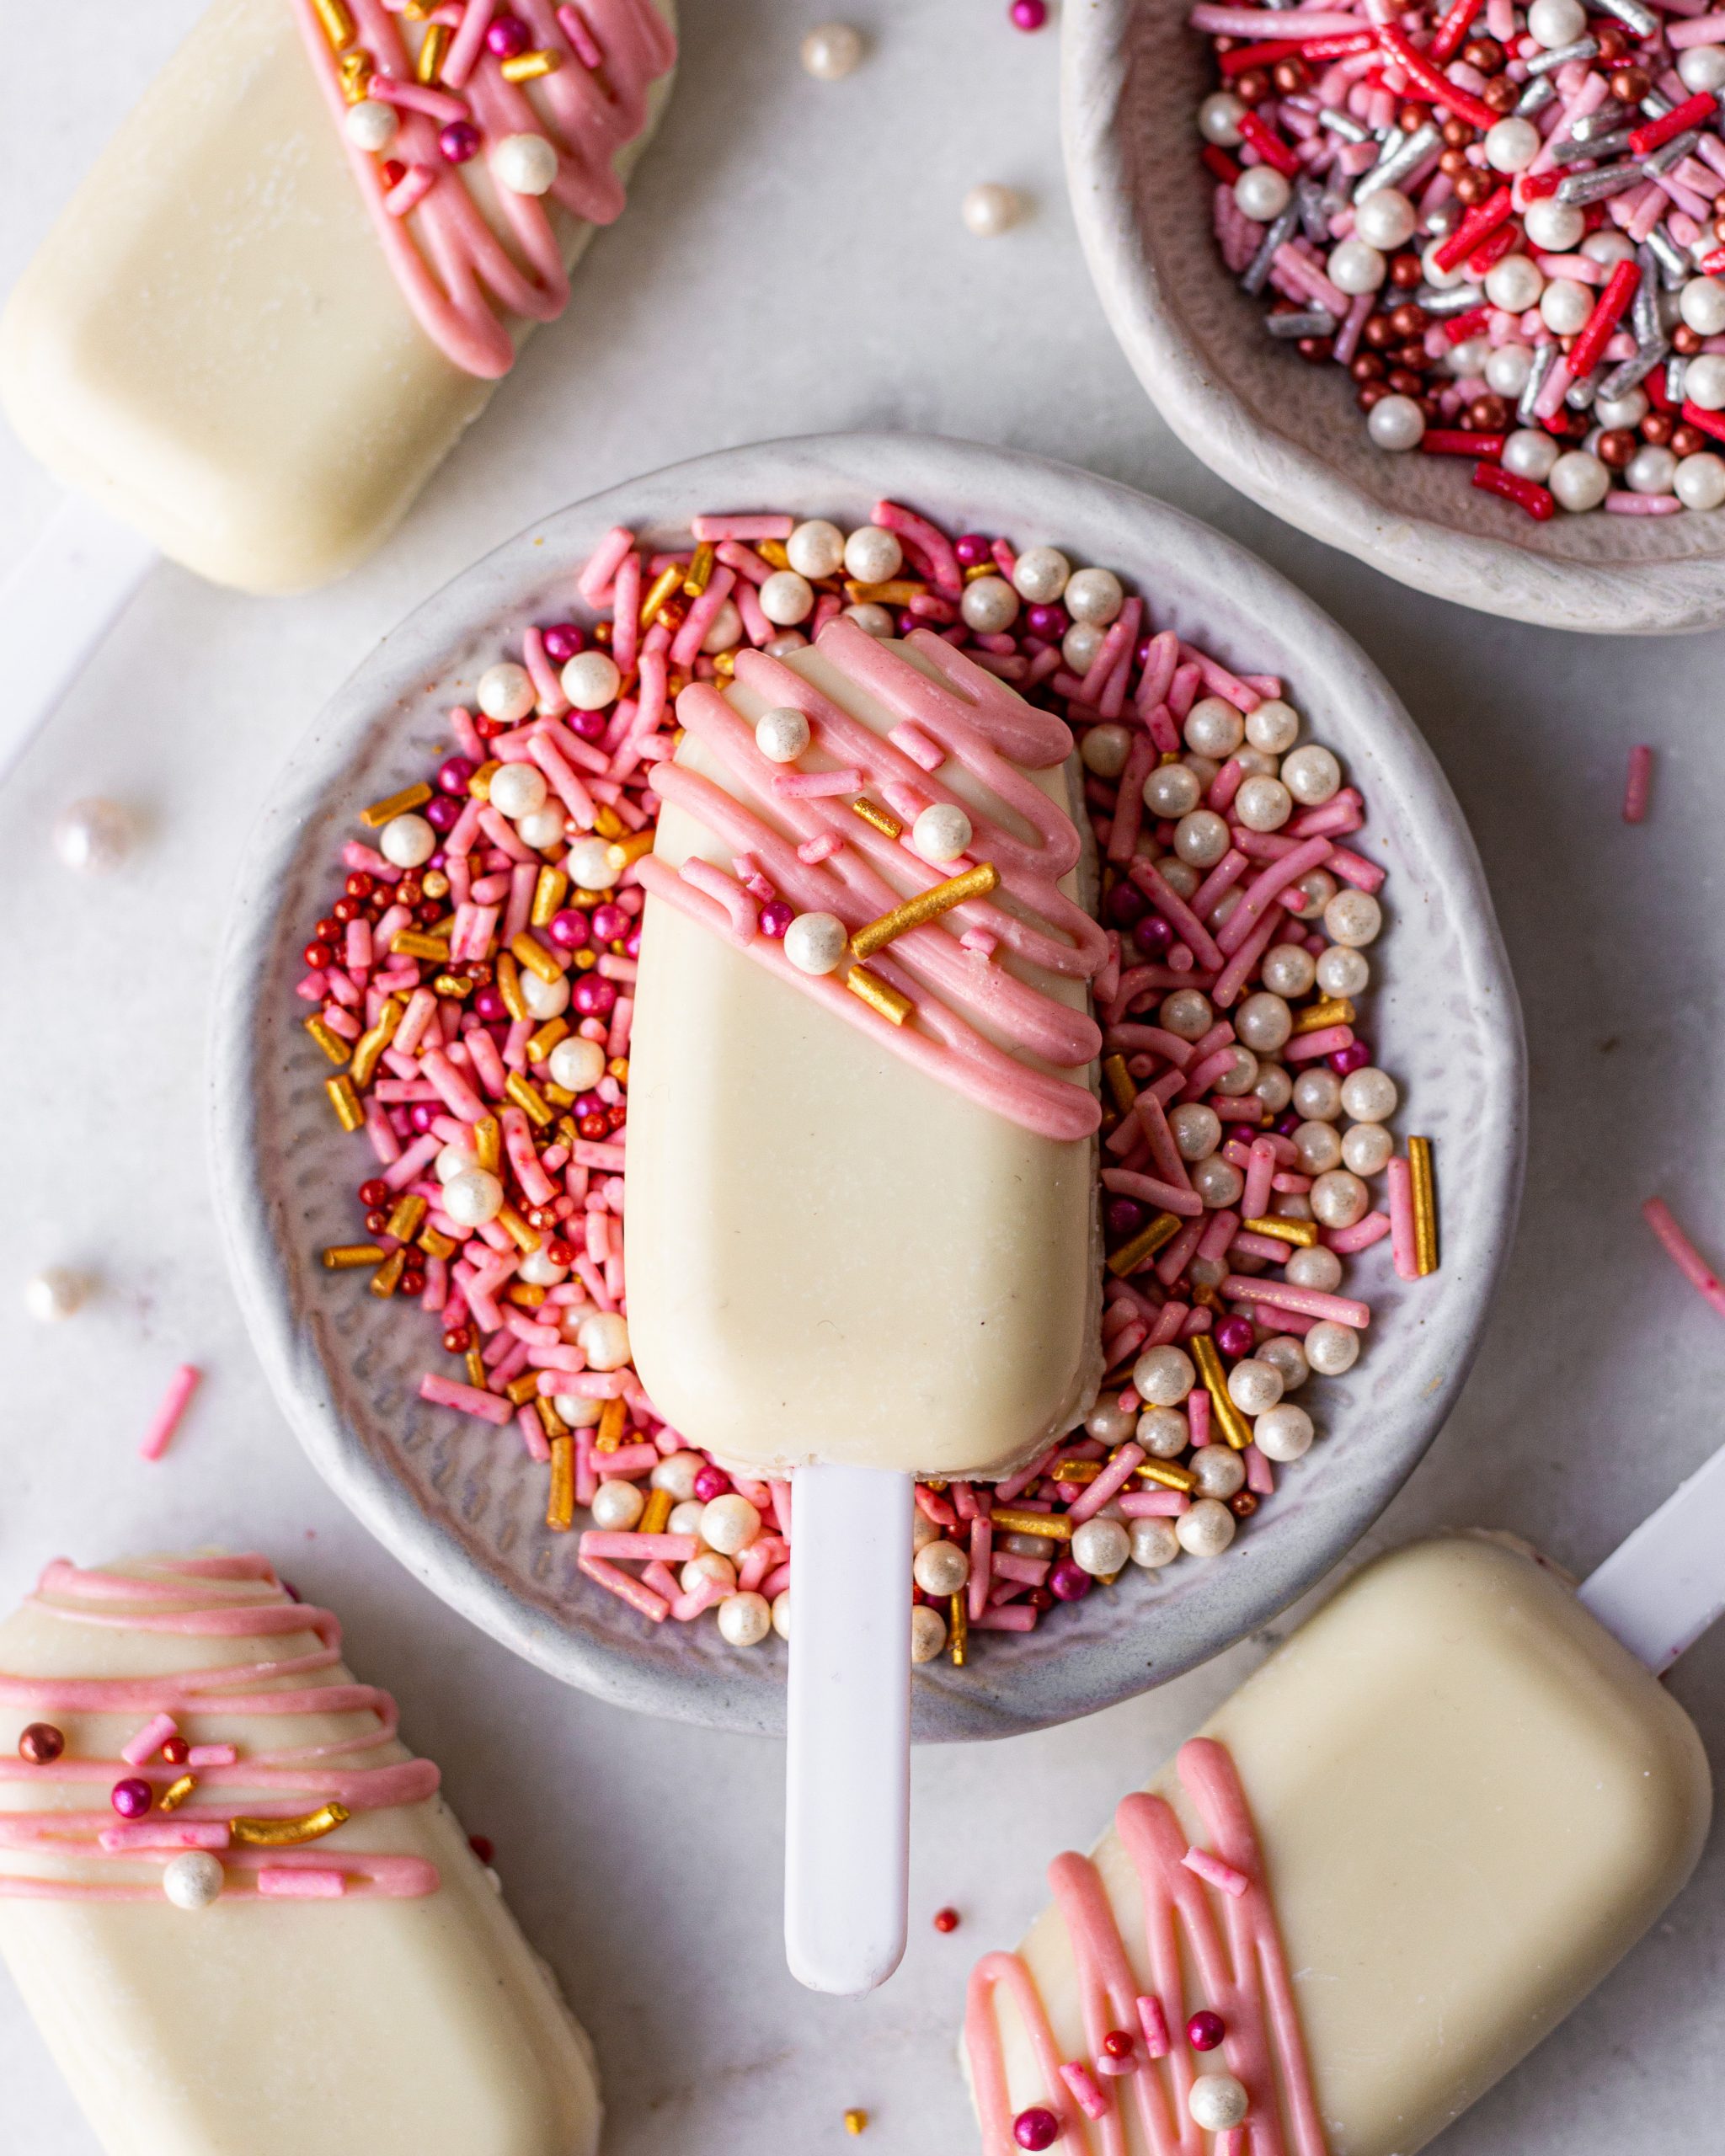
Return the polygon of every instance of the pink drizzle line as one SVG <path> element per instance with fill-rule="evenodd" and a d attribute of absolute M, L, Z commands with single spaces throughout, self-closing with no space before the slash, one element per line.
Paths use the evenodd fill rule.
<path fill-rule="evenodd" d="M 494 189 L 507 236 L 499 237 L 438 145 L 439 123 L 423 111 L 398 107 L 399 131 L 382 157 L 341 139 L 387 256 L 405 297 L 424 328 L 458 368 L 484 379 L 498 378 L 511 367 L 515 351 L 505 315 L 542 323 L 558 318 L 569 301 L 569 283 L 546 200 L 590 225 L 608 225 L 621 213 L 625 196 L 612 160 L 645 125 L 647 89 L 675 63 L 676 40 L 649 0 L 590 0 L 583 11 L 603 65 L 583 66 L 549 0 L 514 0 L 513 11 L 528 24 L 534 48 L 558 52 L 563 64 L 531 84 L 542 109 L 501 74 L 499 58 L 483 49 L 461 93 L 442 93 L 466 107 L 483 141 L 481 157 L 512 133 L 542 135 L 558 152 L 559 170 L 545 200 Z M 414 70 L 396 17 L 378 0 L 350 0 L 358 41 L 382 76 L 412 85 Z M 312 61 L 339 127 L 349 109 L 342 91 L 338 60 L 309 0 L 292 0 Z M 391 213 L 382 168 L 389 157 L 431 177 L 408 216 Z"/>
<path fill-rule="evenodd" d="M 178 1557 L 147 1577 L 79 1570 L 62 1559 L 46 1567 L 33 1600 L 61 1622 L 185 1637 L 257 1640 L 312 1631 L 321 1645 L 312 1653 L 136 1678 L 0 1678 L 0 1705 L 39 1721 L 71 1714 L 296 1716 L 371 1711 L 377 1727 L 318 1745 L 255 1752 L 238 1763 L 199 1769 L 199 1794 L 229 1787 L 280 1794 L 223 1807 L 188 1802 L 172 1813 L 147 1815 L 161 1826 L 223 1829 L 238 1808 L 249 1817 L 291 1817 L 334 1800 L 355 1813 L 414 1804 L 435 1795 L 441 1778 L 434 1763 L 416 1758 L 371 1768 L 345 1763 L 344 1754 L 371 1749 L 395 1737 L 398 1710 L 387 1693 L 359 1684 L 314 1684 L 278 1689 L 246 1689 L 328 1668 L 339 1662 L 340 1626 L 331 1611 L 291 1602 L 264 1557 Z M 162 1763 L 141 1766 L 65 1753 L 49 1768 L 0 1758 L 0 1780 L 75 1791 L 91 1785 L 104 1798 L 100 1809 L 0 1812 L 0 1850 L 53 1851 L 99 1866 L 171 1860 L 174 1849 L 103 1851 L 98 1837 L 117 1823 L 106 1793 L 126 1773 L 164 1787 L 184 1770 Z M 240 1871 L 255 1894 L 262 1870 L 339 1873 L 349 1896 L 417 1898 L 437 1891 L 437 1868 L 420 1858 L 339 1851 L 328 1837 L 300 1848 L 223 1848 L 231 1892 Z M 159 1899 L 160 1886 L 0 1873 L 0 1897 L 115 1901 Z M 258 1582 L 274 1589 L 276 1599 L 152 1609 L 147 1605 L 182 1601 L 200 1582 Z"/>
<path fill-rule="evenodd" d="M 1171 1806 L 1146 1791 L 1130 1794 L 1116 1812 L 1116 1832 L 1137 1870 L 1144 1894 L 1145 1957 L 1167 2026 L 1180 2032 L 1189 2011 L 1183 1995 L 1184 1967 L 1193 1968 L 1201 2004 L 1220 2013 L 1227 2027 L 1223 2049 L 1228 2068 L 1247 2088 L 1251 2111 L 1231 2144 L 1236 2156 L 1326 2156 L 1327 2143 L 1258 1839 L 1236 1771 L 1227 1751 L 1214 1739 L 1196 1738 L 1181 1748 L 1178 1769 L 1222 1861 L 1246 1879 L 1244 1892 L 1214 1899 L 1185 1861 L 1189 1844 Z M 1069 2090 L 1044 2001 L 1026 1962 L 1016 1953 L 988 1954 L 971 1973 L 964 2032 L 986 2156 L 1017 2156 L 996 1993 L 1004 1988 L 1024 2023 L 1044 2082 L 1039 2101 L 1062 2120 L 1061 2150 L 1124 2156 L 1129 2104 L 1153 2156 L 1203 2156 L 1208 2137 L 1189 2120 L 1186 2100 L 1195 2071 L 1191 2051 L 1178 2036 L 1165 2067 L 1139 2062 L 1136 2071 L 1111 2082 L 1119 2097 L 1092 2130 Z M 1089 1860 L 1069 1852 L 1054 1860 L 1049 1878 L 1071 1943 L 1087 2044 L 1096 2057 L 1110 2031 L 1135 2027 L 1139 1987 L 1097 1870 Z"/>
<path fill-rule="evenodd" d="M 964 806 L 975 834 L 968 859 L 993 862 L 1014 909 L 983 899 L 953 910 L 959 931 L 980 930 L 1023 960 L 1066 978 L 1090 979 L 1108 955 L 1102 929 L 1057 887 L 1080 857 L 1075 824 L 1025 773 L 1062 763 L 1072 741 L 1065 723 L 1033 707 L 930 631 L 913 631 L 908 643 L 940 670 L 937 681 L 842 617 L 822 631 L 817 647 L 846 676 L 964 767 L 1036 835 L 1028 842 L 943 787 L 898 744 L 878 735 L 780 661 L 755 651 L 739 654 L 735 677 L 777 707 L 801 710 L 820 748 L 859 778 L 859 791 Z M 1064 1139 L 1088 1137 L 1099 1125 L 1100 1107 L 1087 1086 L 1028 1065 L 983 1034 L 962 1013 L 984 1017 L 1018 1050 L 1063 1069 L 1082 1068 L 1101 1050 L 1094 1020 L 1024 982 L 937 924 L 906 932 L 868 959 L 868 968 L 913 1002 L 914 1020 L 900 1027 L 879 1017 L 844 985 L 843 973 L 810 977 L 789 964 L 779 942 L 754 931 L 743 910 L 712 894 L 718 870 L 681 873 L 650 855 L 637 868 L 643 884 L 942 1082 L 1043 1135 Z M 719 691 L 701 682 L 679 696 L 677 719 L 726 763 L 736 792 L 672 762 L 658 766 L 654 788 L 721 838 L 732 855 L 749 854 L 799 911 L 830 911 L 854 931 L 900 903 L 887 864 L 919 891 L 942 881 L 960 864 L 934 867 L 853 814 L 846 798 L 779 789 L 782 770 L 760 755 L 750 728 Z M 770 803 L 791 837 L 764 822 L 738 795 Z M 798 849 L 830 837 L 840 850 L 812 861 Z"/>

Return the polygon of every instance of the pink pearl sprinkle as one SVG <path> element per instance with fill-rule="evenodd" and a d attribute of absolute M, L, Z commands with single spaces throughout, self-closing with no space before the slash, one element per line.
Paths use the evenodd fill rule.
<path fill-rule="evenodd" d="M 1042 29 L 1046 24 L 1048 13 L 1045 0 L 1013 0 L 1009 11 L 1010 19 L 1015 27 L 1022 31 L 1033 32 Z"/>
<path fill-rule="evenodd" d="M 478 130 L 470 122 L 464 120 L 451 121 L 439 131 L 438 139 L 439 149 L 445 160 L 452 164 L 460 164 L 469 161 L 478 153 L 482 140 Z"/>
<path fill-rule="evenodd" d="M 110 1803 L 115 1812 L 123 1818 L 134 1819 L 141 1817 L 150 1810 L 153 1801 L 153 1793 L 150 1783 L 141 1777 L 126 1777 L 117 1782 L 110 1791 Z"/>

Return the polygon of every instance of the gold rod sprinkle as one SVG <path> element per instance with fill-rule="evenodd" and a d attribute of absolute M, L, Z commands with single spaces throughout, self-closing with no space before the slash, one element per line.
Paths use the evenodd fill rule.
<path fill-rule="evenodd" d="M 896 1026 L 902 1026 L 911 1016 L 914 1007 L 911 1001 L 862 965 L 850 967 L 846 977 L 846 986 L 878 1014 Z"/>
<path fill-rule="evenodd" d="M 685 574 L 682 588 L 685 595 L 692 599 L 701 595 L 710 580 L 716 558 L 715 549 L 711 542 L 701 542 L 697 544 Z"/>
<path fill-rule="evenodd" d="M 561 66 L 561 56 L 554 51 L 537 48 L 501 62 L 499 72 L 505 80 L 516 83 L 540 78 L 554 72 Z"/>
<path fill-rule="evenodd" d="M 1103 1463 L 1092 1460 L 1067 1460 L 1056 1462 L 1047 1470 L 1051 1480 L 1076 1486 L 1087 1484 L 1097 1479 L 1103 1470 Z"/>
<path fill-rule="evenodd" d="M 418 1237 L 418 1247 L 429 1257 L 446 1260 L 453 1255 L 459 1245 L 454 1240 L 428 1224 Z"/>
<path fill-rule="evenodd" d="M 452 35 L 447 25 L 434 23 L 427 29 L 416 58 L 415 72 L 419 83 L 430 86 L 437 83 Z"/>
<path fill-rule="evenodd" d="M 1357 1016 L 1354 1005 L 1348 998 L 1329 998 L 1304 1007 L 1295 1014 L 1292 1031 L 1295 1037 L 1326 1029 L 1337 1025 L 1353 1025 Z"/>
<path fill-rule="evenodd" d="M 1140 1463 L 1136 1471 L 1140 1479 L 1182 1492 L 1189 1492 L 1196 1485 L 1196 1476 L 1192 1471 L 1174 1463 L 1151 1459 Z"/>
<path fill-rule="evenodd" d="M 530 1226 L 514 1208 L 505 1203 L 500 1209 L 497 1218 L 505 1231 L 524 1253 L 530 1253 L 539 1247 L 542 1239 L 539 1232 Z"/>
<path fill-rule="evenodd" d="M 450 953 L 449 939 L 416 931 L 404 929 L 399 931 L 391 938 L 391 955 L 408 957 L 441 965 L 448 963 Z"/>
<path fill-rule="evenodd" d="M 1215 1346 L 1209 1333 L 1194 1334 L 1188 1343 L 1210 1399 L 1214 1417 L 1230 1448 L 1242 1451 L 1252 1441 L 1252 1427 L 1228 1394 L 1225 1373 Z"/>
<path fill-rule="evenodd" d="M 159 1811 L 170 1812 L 179 1808 L 196 1788 L 196 1778 L 189 1774 L 179 1776 L 163 1790 L 158 1801 Z"/>
<path fill-rule="evenodd" d="M 532 1403 L 547 1440 L 569 1435 L 568 1427 L 558 1414 L 553 1399 L 542 1395 L 537 1395 Z"/>
<path fill-rule="evenodd" d="M 850 603 L 871 603 L 889 607 L 904 607 L 927 590 L 927 584 L 917 579 L 895 579 L 876 584 L 867 584 L 856 579 L 846 579 L 844 589 Z"/>
<path fill-rule="evenodd" d="M 547 1022 L 527 1040 L 526 1048 L 529 1062 L 537 1063 L 547 1061 L 552 1051 L 569 1033 L 570 1029 L 567 1020 L 560 1016 Z"/>
<path fill-rule="evenodd" d="M 560 1435 L 550 1440 L 551 1468 L 545 1524 L 554 1533 L 569 1532 L 573 1524 L 574 1504 L 574 1446 L 572 1436 Z"/>
<path fill-rule="evenodd" d="M 406 1250 L 398 1248 L 387 1256 L 374 1272 L 368 1285 L 370 1293 L 380 1299 L 387 1299 L 396 1293 L 406 1265 Z"/>
<path fill-rule="evenodd" d="M 511 1380 L 505 1388 L 505 1395 L 516 1408 L 530 1404 L 537 1396 L 538 1376 L 537 1372 L 528 1370 Z"/>
<path fill-rule="evenodd" d="M 495 963 L 495 983 L 510 1019 L 517 1023 L 531 1016 L 521 991 L 519 966 L 511 953 L 500 953 Z"/>
<path fill-rule="evenodd" d="M 1182 1225 L 1176 1215 L 1164 1212 L 1155 1216 L 1145 1227 L 1108 1258 L 1108 1269 L 1117 1278 L 1124 1278 L 1174 1238 Z"/>
<path fill-rule="evenodd" d="M 1303 1248 L 1316 1247 L 1320 1238 L 1316 1222 L 1289 1218 L 1279 1215 L 1252 1218 L 1242 1220 L 1241 1225 L 1243 1230 Z"/>
<path fill-rule="evenodd" d="M 398 1198 L 386 1222 L 386 1232 L 398 1241 L 404 1243 L 411 1241 L 429 1210 L 425 1198 L 409 1192 Z"/>
<path fill-rule="evenodd" d="M 1438 1230 L 1431 1141 L 1418 1135 L 1408 1139 L 1408 1153 L 1413 1205 L 1418 1275 L 1423 1278 L 1439 1269 Z"/>
<path fill-rule="evenodd" d="M 639 626 L 644 630 L 649 627 L 661 608 L 677 590 L 682 580 L 684 573 L 681 564 L 673 563 L 660 573 L 648 590 L 642 600 L 639 613 Z"/>
<path fill-rule="evenodd" d="M 996 1507 L 991 1515 L 993 1527 L 1001 1531 L 1039 1536 L 1057 1540 L 1069 1540 L 1072 1532 L 1072 1524 L 1068 1516 L 1017 1510 L 1009 1507 Z"/>
<path fill-rule="evenodd" d="M 670 1492 L 663 1489 L 654 1489 L 649 1491 L 637 1529 L 638 1533 L 654 1534 L 664 1532 L 674 1502 Z"/>
<path fill-rule="evenodd" d="M 478 1390 L 489 1390 L 488 1373 L 482 1353 L 477 1347 L 467 1350 L 464 1358 L 467 1382 Z"/>
<path fill-rule="evenodd" d="M 619 1397 L 608 1400 L 603 1403 L 595 1435 L 595 1448 L 610 1451 L 617 1449 L 621 1444 L 624 1432 L 627 1412 L 625 1401 Z"/>
<path fill-rule="evenodd" d="M 654 842 L 655 827 L 650 825 L 644 830 L 628 834 L 612 845 L 611 857 L 621 872 L 652 851 Z"/>
<path fill-rule="evenodd" d="M 382 1246 L 372 1243 L 328 1246 L 322 1251 L 322 1263 L 325 1269 L 338 1271 L 360 1268 L 379 1264 L 384 1260 L 386 1254 Z"/>
<path fill-rule="evenodd" d="M 316 1043 L 331 1061 L 339 1066 L 346 1065 L 350 1052 L 349 1043 L 327 1025 L 321 1017 L 314 1014 L 304 1020 L 305 1028 Z"/>
<path fill-rule="evenodd" d="M 949 1657 L 953 1667 L 964 1667 L 968 1658 L 969 1615 L 967 1592 L 961 1590 L 949 1598 Z"/>
<path fill-rule="evenodd" d="M 529 918 L 531 926 L 546 927 L 561 908 L 569 887 L 569 878 L 562 870 L 548 866 L 540 868 Z"/>
<path fill-rule="evenodd" d="M 1116 1107 L 1122 1116 L 1130 1113 L 1137 1097 L 1137 1089 L 1129 1072 L 1124 1055 L 1115 1054 L 1104 1058 L 1102 1066 L 1103 1075 Z"/>
<path fill-rule="evenodd" d="M 368 828 L 376 829 L 389 822 L 396 816 L 416 808 L 431 798 L 432 789 L 428 783 L 419 782 L 361 809 L 360 821 Z"/>
<path fill-rule="evenodd" d="M 859 797 L 849 804 L 853 813 L 889 841 L 895 841 L 901 836 L 904 827 L 900 820 L 865 797 Z"/>
<path fill-rule="evenodd" d="M 350 1134 L 363 1128 L 366 1118 L 365 1111 L 350 1079 L 344 1073 L 326 1081 L 326 1091 L 343 1129 Z"/>
<path fill-rule="evenodd" d="M 510 954 L 518 965 L 525 967 L 547 985 L 562 979 L 566 969 L 564 964 L 526 931 L 522 931 L 510 942 Z"/>
<path fill-rule="evenodd" d="M 957 906 L 992 893 L 1000 884 L 999 871 L 992 862 L 984 862 L 922 892 L 859 929 L 851 940 L 857 958 L 865 959 L 896 937 L 929 922 Z"/>
<path fill-rule="evenodd" d="M 353 18 L 344 0 L 313 0 L 314 8 L 329 45 L 336 52 L 341 52 L 352 42 L 355 34 Z"/>
<path fill-rule="evenodd" d="M 347 1806 L 333 1800 L 301 1817 L 286 1819 L 238 1817 L 228 1822 L 232 1843 L 242 1846 L 278 1848 L 300 1845 L 322 1838 L 345 1822 L 351 1815 Z"/>
<path fill-rule="evenodd" d="M 522 1110 L 534 1125 L 542 1129 L 549 1128 L 556 1120 L 555 1113 L 531 1081 L 521 1072 L 511 1072 L 506 1079 L 505 1091 L 509 1099 Z"/>

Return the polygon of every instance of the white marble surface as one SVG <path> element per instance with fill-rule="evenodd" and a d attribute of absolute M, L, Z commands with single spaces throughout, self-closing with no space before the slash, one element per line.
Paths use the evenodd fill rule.
<path fill-rule="evenodd" d="M 368 1544 L 310 1475 L 263 1388 L 224 1281 L 203 1161 L 200 1049 L 222 908 L 273 771 L 328 692 L 409 605 L 538 512 L 639 470 L 724 442 L 860 424 L 932 428 L 1067 456 L 1211 517 L 1306 584 L 1384 665 L 1434 743 L 1474 822 L 1521 981 L 1532 1053 L 1534 1123 L 1526 1210 L 1506 1293 L 1461 1411 L 1381 1529 L 1389 1539 L 1445 1522 L 1502 1524 L 1584 1570 L 1716 1442 L 1725 1332 L 1654 1250 L 1635 1209 L 1659 1189 L 1715 1257 L 1725 1257 L 1718 890 L 1725 764 L 1714 738 L 1723 636 L 1661 645 L 1574 640 L 1447 610 L 1279 527 L 1210 480 L 1148 413 L 1090 297 L 1060 193 L 1054 40 L 1011 32 L 997 0 L 857 5 L 875 49 L 848 83 L 817 85 L 795 63 L 804 0 L 689 0 L 685 77 L 626 221 L 595 246 L 569 319 L 534 342 L 514 379 L 382 556 L 336 590 L 294 605 L 245 600 L 160 569 L 0 798 L 0 917 L 8 923 L 0 1122 L 8 1136 L 0 1316 L 6 1476 L 0 1488 L 0 1601 L 16 1597 L 47 1556 L 211 1539 L 256 1544 L 345 1616 L 360 1668 L 403 1694 L 410 1739 L 440 1758 L 462 1817 L 494 1838 L 514 1905 L 598 2039 L 613 2110 L 609 2156 L 728 2156 L 842 2147 L 846 2105 L 874 2114 L 866 2148 L 940 2156 L 975 2145 L 952 2055 L 964 1972 L 977 1950 L 1010 1940 L 1039 1902 L 1041 1861 L 1102 1827 L 1113 1799 L 1202 1716 L 1261 1646 L 1086 1724 L 1001 1746 L 918 1758 L 912 1949 L 895 1983 L 861 2005 L 800 1995 L 778 1953 L 777 1749 L 634 1720 L 558 1689 L 466 1628 Z M 1696 1881 L 1648 1942 L 1541 2052 L 1440 2143 L 1446 2156 L 1587 2156 L 1706 2144 L 1725 2100 L 1716 2013 L 1725 1945 L 1725 1857 L 1717 1836 Z M 7 9 L 13 78 L 40 82 L 0 133 L 0 289 L 8 283 L 142 80 L 195 19 L 196 0 L 96 1 L 80 13 L 75 80 L 62 10 Z M 5 1983 L 0 1980 L 0 2088 L 32 2156 L 93 2156 L 93 2143 Z M 152 837 L 120 879 L 78 883 L 54 862 L 48 832 L 67 800 L 99 789 L 145 810 Z M 70 1325 L 43 1332 L 21 1315 L 22 1281 L 47 1261 L 96 1267 L 102 1294 Z M 0 567 L 22 549 L 55 495 L 0 430 Z M 134 1446 L 172 1366 L 190 1358 L 209 1380 L 169 1459 L 147 1469 Z M 1725 1750 L 1725 1631 L 1696 1649 L 1673 1680 L 1715 1751 Z M 1012 236 L 978 243 L 959 224 L 958 198 L 982 178 L 1023 186 L 1038 208 Z M 1616 819 L 1627 744 L 1658 747 L 1653 814 L 1635 832 Z M 943 1940 L 927 1919 L 948 1901 L 966 1921 Z"/>

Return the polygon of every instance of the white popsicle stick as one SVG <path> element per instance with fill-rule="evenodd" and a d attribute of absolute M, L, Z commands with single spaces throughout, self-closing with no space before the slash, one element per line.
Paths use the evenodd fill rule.
<path fill-rule="evenodd" d="M 907 1475 L 868 1468 L 817 1465 L 794 1474 L 787 1802 L 785 1935 L 788 1965 L 797 1981 L 814 1990 L 849 1997 L 874 1989 L 896 1968 L 906 1942 L 909 1819 L 910 1621 L 914 1483 Z"/>
<path fill-rule="evenodd" d="M 1654 1673 L 1663 1673 L 1725 1612 L 1725 1448 L 1721 1449 L 1626 1538 L 1580 1587 L 1579 1598 L 1597 1619 Z"/>
<path fill-rule="evenodd" d="M 73 492 L 51 515 L 29 551 L 0 584 L 0 781 L 3 779 L 83 667 L 158 555 L 150 542 Z"/>

